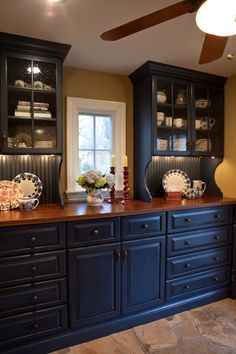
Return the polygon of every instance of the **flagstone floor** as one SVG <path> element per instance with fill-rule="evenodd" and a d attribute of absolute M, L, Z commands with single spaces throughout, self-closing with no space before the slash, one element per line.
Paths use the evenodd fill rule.
<path fill-rule="evenodd" d="M 236 354 L 236 300 L 226 299 L 214 303 L 159 320 L 102 338 L 68 348 L 57 351 L 51 354 Z"/>

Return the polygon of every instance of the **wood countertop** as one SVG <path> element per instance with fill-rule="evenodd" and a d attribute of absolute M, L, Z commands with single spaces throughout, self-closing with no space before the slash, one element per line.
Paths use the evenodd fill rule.
<path fill-rule="evenodd" d="M 0 211 L 0 226 L 8 226 L 34 224 L 80 220 L 85 220 L 117 216 L 134 215 L 146 213 L 166 211 L 207 207 L 219 206 L 223 205 L 236 204 L 236 199 L 223 197 L 224 198 L 216 197 L 203 197 L 205 198 L 193 199 L 185 199 L 168 201 L 164 198 L 154 198 L 152 202 L 147 202 L 136 200 L 130 200 L 128 204 L 124 206 L 117 202 L 117 204 L 112 205 L 106 202 L 105 201 L 101 207 L 90 207 L 85 203 L 66 203 L 63 209 L 55 204 L 49 204 L 39 205 L 35 210 L 30 212 L 22 211 L 18 209 L 14 209 L 10 211 Z"/>

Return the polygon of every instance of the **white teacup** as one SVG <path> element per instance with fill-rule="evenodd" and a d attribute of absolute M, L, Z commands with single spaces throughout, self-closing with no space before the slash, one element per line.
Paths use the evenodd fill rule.
<path fill-rule="evenodd" d="M 15 80 L 15 83 L 14 83 L 16 87 L 24 88 L 25 86 L 25 82 L 22 80 Z"/>
<path fill-rule="evenodd" d="M 195 122 L 195 129 L 200 129 L 202 127 L 202 123 L 201 119 L 196 119 Z"/>
<path fill-rule="evenodd" d="M 34 81 L 33 86 L 34 88 L 39 89 L 43 89 L 44 84 L 43 83 L 42 81 Z"/>
<path fill-rule="evenodd" d="M 172 125 L 172 121 L 173 121 L 172 117 L 166 116 L 165 119 L 165 124 L 167 127 L 171 127 Z"/>
<path fill-rule="evenodd" d="M 182 118 L 175 118 L 173 122 L 173 125 L 178 128 L 180 128 L 184 126 L 184 119 Z"/>
<path fill-rule="evenodd" d="M 165 116 L 164 112 L 157 112 L 157 120 L 165 121 L 164 120 Z"/>
<path fill-rule="evenodd" d="M 38 205 L 39 204 L 39 200 L 36 198 L 29 198 L 25 197 L 19 200 L 19 207 L 21 211 L 31 211 L 35 209 Z"/>
<path fill-rule="evenodd" d="M 197 195 L 196 192 L 195 188 L 188 188 L 185 194 L 186 198 L 188 199 L 192 199 L 196 198 Z"/>

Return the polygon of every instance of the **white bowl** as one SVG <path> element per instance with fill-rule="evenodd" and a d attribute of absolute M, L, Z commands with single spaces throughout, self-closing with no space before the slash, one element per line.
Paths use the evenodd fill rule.
<path fill-rule="evenodd" d="M 167 97 L 165 93 L 166 92 L 161 91 L 157 91 L 157 102 L 160 103 L 165 103 L 167 99 Z"/>

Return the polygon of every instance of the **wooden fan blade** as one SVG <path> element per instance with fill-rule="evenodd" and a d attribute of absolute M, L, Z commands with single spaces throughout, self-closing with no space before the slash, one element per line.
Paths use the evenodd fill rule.
<path fill-rule="evenodd" d="M 203 64 L 211 62 L 223 56 L 224 51 L 227 41 L 229 37 L 225 37 L 212 35 L 206 33 L 199 61 L 199 64 Z"/>
<path fill-rule="evenodd" d="M 117 27 L 103 33 L 100 36 L 103 40 L 114 41 L 122 38 L 145 29 L 161 23 L 177 17 L 192 11 L 192 5 L 190 1 L 182 1 L 180 2 L 149 14 L 139 18 Z"/>

